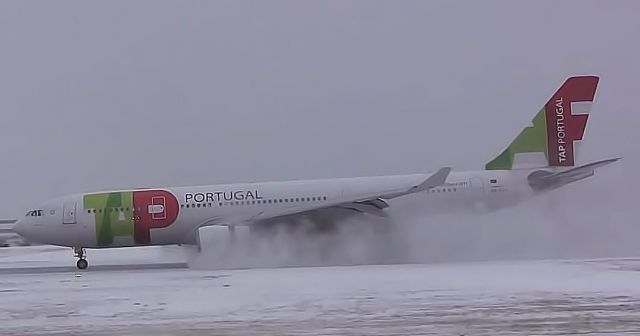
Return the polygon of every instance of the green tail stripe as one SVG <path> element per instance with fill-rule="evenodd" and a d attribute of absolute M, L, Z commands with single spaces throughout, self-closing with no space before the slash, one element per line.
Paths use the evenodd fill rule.
<path fill-rule="evenodd" d="M 548 158 L 547 131 L 545 110 L 544 106 L 533 119 L 533 126 L 527 127 L 523 130 L 503 152 L 485 166 L 485 170 L 509 170 L 513 169 L 514 156 L 518 153 L 531 153 L 535 152 L 544 153 L 546 159 Z"/>

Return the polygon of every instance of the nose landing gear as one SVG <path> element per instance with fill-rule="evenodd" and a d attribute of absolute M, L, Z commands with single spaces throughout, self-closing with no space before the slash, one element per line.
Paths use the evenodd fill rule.
<path fill-rule="evenodd" d="M 78 258 L 80 258 L 79 259 L 76 264 L 77 268 L 81 270 L 85 270 L 88 266 L 88 262 L 86 259 L 86 255 L 85 257 L 86 252 L 84 248 L 75 248 L 74 246 L 74 256 Z"/>

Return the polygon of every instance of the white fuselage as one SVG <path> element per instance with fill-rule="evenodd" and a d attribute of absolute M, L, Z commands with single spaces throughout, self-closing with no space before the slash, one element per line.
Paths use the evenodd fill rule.
<path fill-rule="evenodd" d="M 73 195 L 49 201 L 20 220 L 16 228 L 21 234 L 31 240 L 54 245 L 93 248 L 193 243 L 194 234 L 200 227 L 210 225 L 255 225 L 260 221 L 317 209 L 328 208 L 356 200 L 365 200 L 406 190 L 427 178 L 429 174 L 407 175 L 254 183 L 110 191 Z M 409 196 L 403 196 L 388 202 L 392 206 L 407 199 L 425 208 L 428 213 L 493 210 L 514 205 L 534 195 L 527 183 L 527 171 L 497 171 L 451 172 L 444 185 Z"/>

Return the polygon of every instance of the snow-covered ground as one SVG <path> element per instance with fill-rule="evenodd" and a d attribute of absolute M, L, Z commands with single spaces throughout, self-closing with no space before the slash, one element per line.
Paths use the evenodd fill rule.
<path fill-rule="evenodd" d="M 54 273 L 45 268 L 72 265 L 73 259 L 70 250 L 48 247 L 18 247 L 0 250 L 0 335 L 42 334 L 135 335 L 376 335 L 545 335 L 572 334 L 607 335 L 640 334 L 640 258 L 569 261 L 490 262 L 446 264 L 258 269 L 235 270 L 149 269 L 94 270 L 83 272 L 63 269 Z M 124 261 L 135 264 L 153 262 L 170 263 L 184 261 L 179 253 L 161 248 L 132 249 L 102 251 L 91 256 L 92 265 L 113 264 Z M 11 272 L 26 266 L 34 272 Z"/>
<path fill-rule="evenodd" d="M 33 246 L 0 248 L 0 273 L 14 273 L 21 270 L 33 270 L 33 272 L 41 272 L 43 268 L 53 268 L 59 270 L 75 270 L 75 259 L 72 248 L 42 245 L 40 246 Z M 178 246 L 163 246 L 159 247 L 141 247 L 114 249 L 88 250 L 87 255 L 91 267 L 100 268 L 106 266 L 152 264 L 185 263 L 185 253 Z"/>

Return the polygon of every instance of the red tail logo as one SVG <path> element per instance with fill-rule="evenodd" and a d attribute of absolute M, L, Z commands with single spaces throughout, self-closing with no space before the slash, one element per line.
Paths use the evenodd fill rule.
<path fill-rule="evenodd" d="M 568 79 L 552 97 L 545 106 L 547 127 L 548 155 L 549 166 L 573 166 L 575 161 L 574 152 L 574 141 L 582 140 L 587 122 L 589 109 L 594 97 L 599 78 L 590 75 L 584 77 L 573 77 Z"/>

